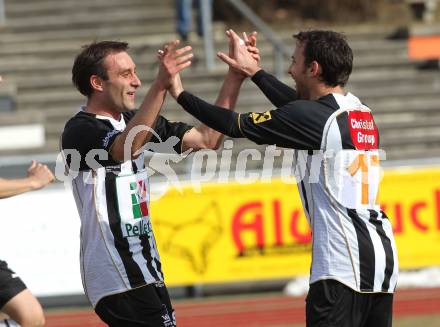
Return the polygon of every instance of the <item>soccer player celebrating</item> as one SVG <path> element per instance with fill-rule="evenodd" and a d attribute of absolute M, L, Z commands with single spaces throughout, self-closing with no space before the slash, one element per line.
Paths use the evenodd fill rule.
<path fill-rule="evenodd" d="M 256 46 L 240 45 L 240 38 L 232 31 L 228 35 L 232 38 L 234 58 L 219 52 L 219 58 L 228 64 L 230 69 L 251 78 L 276 108 L 262 113 L 239 114 L 208 103 L 185 91 L 179 81 L 175 79 L 170 91 L 184 109 L 205 124 L 224 134 L 234 138 L 247 138 L 259 144 L 275 144 L 282 147 L 296 149 L 297 164 L 305 166 L 298 186 L 305 213 L 312 230 L 312 261 L 309 293 L 306 300 L 306 319 L 308 327 L 328 326 L 349 327 L 389 327 L 392 323 L 392 305 L 398 270 L 397 253 L 390 222 L 377 203 L 380 176 L 379 159 L 379 134 L 370 109 L 355 96 L 343 89 L 351 74 L 353 57 L 352 51 L 342 34 L 331 31 L 312 30 L 295 34 L 296 44 L 288 72 L 295 82 L 296 91 L 263 70 L 252 54 L 258 53 Z M 242 82 L 238 77 L 233 86 L 239 88 Z M 317 160 L 322 164 L 316 169 Z"/>
<path fill-rule="evenodd" d="M 158 54 L 161 59 L 158 73 L 139 109 L 135 111 L 135 95 L 141 83 L 137 75 L 135 64 L 128 53 L 128 44 L 124 42 L 103 41 L 86 46 L 76 58 L 72 70 L 72 79 L 79 92 L 87 97 L 87 104 L 67 122 L 62 137 L 62 149 L 73 178 L 73 191 L 81 221 L 81 272 L 85 292 L 99 317 L 112 327 L 161 326 L 171 327 L 176 325 L 174 314 L 164 281 L 164 277 L 150 218 L 148 175 L 144 166 L 144 156 L 142 150 L 148 142 L 150 148 L 161 150 L 171 144 L 171 152 L 181 153 L 189 149 L 217 148 L 223 135 L 204 125 L 194 127 L 178 122 L 171 122 L 159 114 L 172 79 L 179 79 L 178 73 L 190 65 L 192 56 L 190 47 L 178 48 L 178 41 L 167 44 Z M 233 108 L 239 91 L 231 88 L 230 81 L 243 80 L 243 76 L 232 70 L 226 77 L 217 102 L 220 107 Z M 172 138 L 173 142 L 166 142 Z"/>

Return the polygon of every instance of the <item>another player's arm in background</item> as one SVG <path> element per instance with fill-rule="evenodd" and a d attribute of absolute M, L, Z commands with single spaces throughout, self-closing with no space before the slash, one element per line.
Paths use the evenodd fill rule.
<path fill-rule="evenodd" d="M 164 100 L 172 78 L 182 70 L 190 66 L 191 64 L 192 53 L 187 53 L 192 50 L 189 46 L 176 50 L 179 41 L 174 41 L 165 46 L 162 52 L 162 58 L 157 77 L 151 86 L 140 107 L 135 116 L 131 119 L 122 133 L 116 136 L 110 147 L 110 153 L 113 159 L 120 161 L 124 161 L 125 151 L 125 143 L 130 132 L 136 127 L 141 126 L 154 127 L 156 121 L 163 104 Z M 131 144 L 130 153 L 132 159 L 141 147 L 151 138 L 151 131 L 143 129 L 137 132 Z"/>
<path fill-rule="evenodd" d="M 47 166 L 33 160 L 31 165 L 28 169 L 26 178 L 16 179 L 0 179 L 0 198 L 5 198 L 13 196 L 27 192 L 40 189 L 54 181 L 54 176 Z"/>
<path fill-rule="evenodd" d="M 259 54 L 259 50 L 256 45 L 256 33 L 251 34 L 248 39 L 244 33 L 246 41 L 247 47 L 238 47 L 240 40 L 238 36 L 234 31 L 230 30 L 233 41 L 238 49 L 234 57 L 223 54 L 218 57 L 227 64 L 234 70 L 246 76 L 251 77 L 253 81 L 261 90 L 272 103 L 276 107 L 280 107 L 292 101 L 297 100 L 298 96 L 296 91 L 277 79 L 276 77 L 264 71 L 260 66 L 260 60 L 255 60 L 255 54 Z"/>

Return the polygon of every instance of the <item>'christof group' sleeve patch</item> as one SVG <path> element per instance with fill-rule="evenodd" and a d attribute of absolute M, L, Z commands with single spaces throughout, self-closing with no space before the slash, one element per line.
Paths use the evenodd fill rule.
<path fill-rule="evenodd" d="M 257 124 L 265 122 L 272 119 L 272 117 L 270 111 L 265 111 L 267 112 L 259 113 L 252 113 L 250 114 L 254 124 Z"/>

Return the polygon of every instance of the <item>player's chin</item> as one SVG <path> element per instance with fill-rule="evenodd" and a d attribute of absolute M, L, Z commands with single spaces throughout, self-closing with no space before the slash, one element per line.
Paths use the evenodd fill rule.
<path fill-rule="evenodd" d="M 125 112 L 126 111 L 128 111 L 136 109 L 134 101 L 132 102 L 133 101 L 128 101 L 124 103 Z"/>

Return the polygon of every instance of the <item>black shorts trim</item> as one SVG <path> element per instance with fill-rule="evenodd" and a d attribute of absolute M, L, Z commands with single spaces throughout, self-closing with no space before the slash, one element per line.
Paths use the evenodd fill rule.
<path fill-rule="evenodd" d="M 174 313 L 166 286 L 162 283 L 146 285 L 129 291 L 104 297 L 99 301 L 95 308 L 95 312 L 101 319 L 111 327 L 160 327 L 172 327 L 176 326 Z"/>
<path fill-rule="evenodd" d="M 392 325 L 392 315 L 393 293 L 360 293 L 335 280 L 328 279 L 319 281 L 311 284 L 306 300 L 306 327 L 391 327 Z"/>
<path fill-rule="evenodd" d="M 15 275 L 15 272 L 10 269 L 5 261 L 0 261 L 0 309 L 15 296 L 27 288 L 23 281 Z"/>

